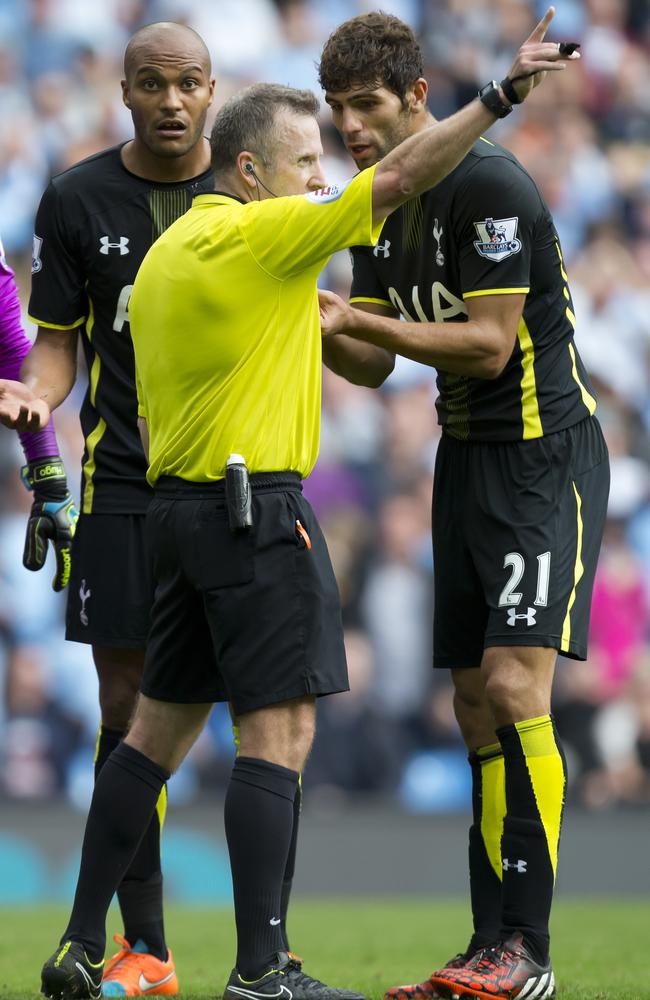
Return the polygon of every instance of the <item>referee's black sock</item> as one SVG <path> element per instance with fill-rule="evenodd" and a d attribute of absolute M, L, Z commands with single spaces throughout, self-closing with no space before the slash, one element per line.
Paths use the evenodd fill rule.
<path fill-rule="evenodd" d="M 506 938 L 516 931 L 521 932 L 526 946 L 536 961 L 543 965 L 548 961 L 549 941 L 549 920 L 553 894 L 566 783 L 566 764 L 551 716 L 545 715 L 499 728 L 496 732 L 504 751 L 507 810 L 502 840 L 502 864 L 503 868 L 501 937 Z"/>
<path fill-rule="evenodd" d="M 285 950 L 281 926 L 281 906 L 282 886 L 291 840 L 294 821 L 294 804 L 299 776 L 297 772 L 261 759 L 238 757 L 234 764 L 225 801 L 224 820 L 231 865 L 237 933 L 237 953 L 236 966 L 241 976 L 249 981 L 259 978 L 268 968 L 279 951 Z"/>
<path fill-rule="evenodd" d="M 280 914 L 281 918 L 281 929 L 284 950 L 291 951 L 288 938 L 287 925 L 288 910 L 294 874 L 299 824 L 302 802 L 302 783 L 299 777 L 293 807 L 293 824 L 289 852 L 287 858 L 282 886 Z"/>
<path fill-rule="evenodd" d="M 104 957 L 106 913 L 115 892 L 132 860 L 154 812 L 162 788 L 170 775 L 147 757 L 123 742 L 105 762 L 96 782 L 83 842 L 80 872 L 70 921 L 61 941 L 72 940 L 82 942 L 90 960 L 97 963 Z"/>
<path fill-rule="evenodd" d="M 117 894 L 124 925 L 124 936 L 131 946 L 140 941 L 144 942 L 149 953 L 166 962 L 168 952 L 165 941 L 163 910 L 163 882 L 160 860 L 160 843 L 161 827 L 166 805 L 166 790 L 163 786 L 157 806 L 132 862 L 117 890 Z M 111 753 L 124 737 L 125 733 L 100 725 L 95 758 L 95 780 Z"/>
<path fill-rule="evenodd" d="M 501 921 L 501 840 L 505 810 L 504 760 L 500 743 L 495 743 L 471 752 L 468 758 L 472 773 L 472 798 L 473 822 L 469 832 L 469 863 L 470 891 L 474 930 L 467 952 L 472 953 L 497 940 L 499 936 Z"/>

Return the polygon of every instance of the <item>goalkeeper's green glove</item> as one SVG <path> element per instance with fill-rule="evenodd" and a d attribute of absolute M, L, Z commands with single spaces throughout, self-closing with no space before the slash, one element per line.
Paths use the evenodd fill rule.
<path fill-rule="evenodd" d="M 32 492 L 34 497 L 27 526 L 23 563 L 26 568 L 33 571 L 40 570 L 45 562 L 49 541 L 53 544 L 56 560 L 56 570 L 52 583 L 53 590 L 59 591 L 66 587 L 70 579 L 71 563 L 71 545 L 79 515 L 72 497 L 68 489 L 64 466 L 59 456 L 37 459 L 23 467 L 21 473 L 24 484 Z"/>

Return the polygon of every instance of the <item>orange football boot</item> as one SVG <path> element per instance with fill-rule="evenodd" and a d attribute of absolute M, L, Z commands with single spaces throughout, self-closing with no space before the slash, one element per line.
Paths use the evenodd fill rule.
<path fill-rule="evenodd" d="M 179 990 L 171 949 L 168 953 L 167 961 L 162 961 L 145 951 L 139 949 L 140 941 L 133 948 L 126 939 L 117 933 L 113 939 L 121 946 L 120 950 L 106 962 L 102 987 L 102 995 L 115 997 L 132 996 L 177 995 Z"/>

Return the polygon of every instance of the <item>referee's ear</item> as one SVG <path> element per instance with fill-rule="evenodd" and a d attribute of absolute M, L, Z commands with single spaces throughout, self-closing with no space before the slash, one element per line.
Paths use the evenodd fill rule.
<path fill-rule="evenodd" d="M 253 155 L 248 151 L 243 151 L 238 154 L 236 162 L 238 173 L 248 187 L 253 191 L 256 187 L 258 182 L 255 175 L 256 171 Z"/>

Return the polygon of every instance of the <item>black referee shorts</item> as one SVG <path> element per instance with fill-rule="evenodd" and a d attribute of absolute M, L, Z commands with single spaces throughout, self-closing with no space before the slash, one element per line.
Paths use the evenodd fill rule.
<path fill-rule="evenodd" d="M 565 430 L 531 441 L 497 443 L 457 441 L 444 433 L 439 447 L 434 480 L 433 523 L 435 590 L 434 633 L 434 666 L 445 668 L 479 667 L 486 646 L 533 646 L 554 648 L 571 658 L 585 660 L 592 590 L 606 514 L 609 486 L 608 454 L 599 423 L 593 417 Z"/>
<path fill-rule="evenodd" d="M 303 497 L 299 476 L 289 473 L 252 475 L 254 527 L 233 534 L 229 527 L 223 483 L 201 484 L 170 477 L 159 479 L 147 516 L 147 533 L 153 557 L 156 589 L 141 691 L 150 698 L 177 703 L 196 703 L 229 700 L 238 714 L 308 694 L 324 695 L 349 689 L 338 591 L 324 538 L 311 507 Z M 311 549 L 300 529 L 300 524 L 306 530 Z"/>

